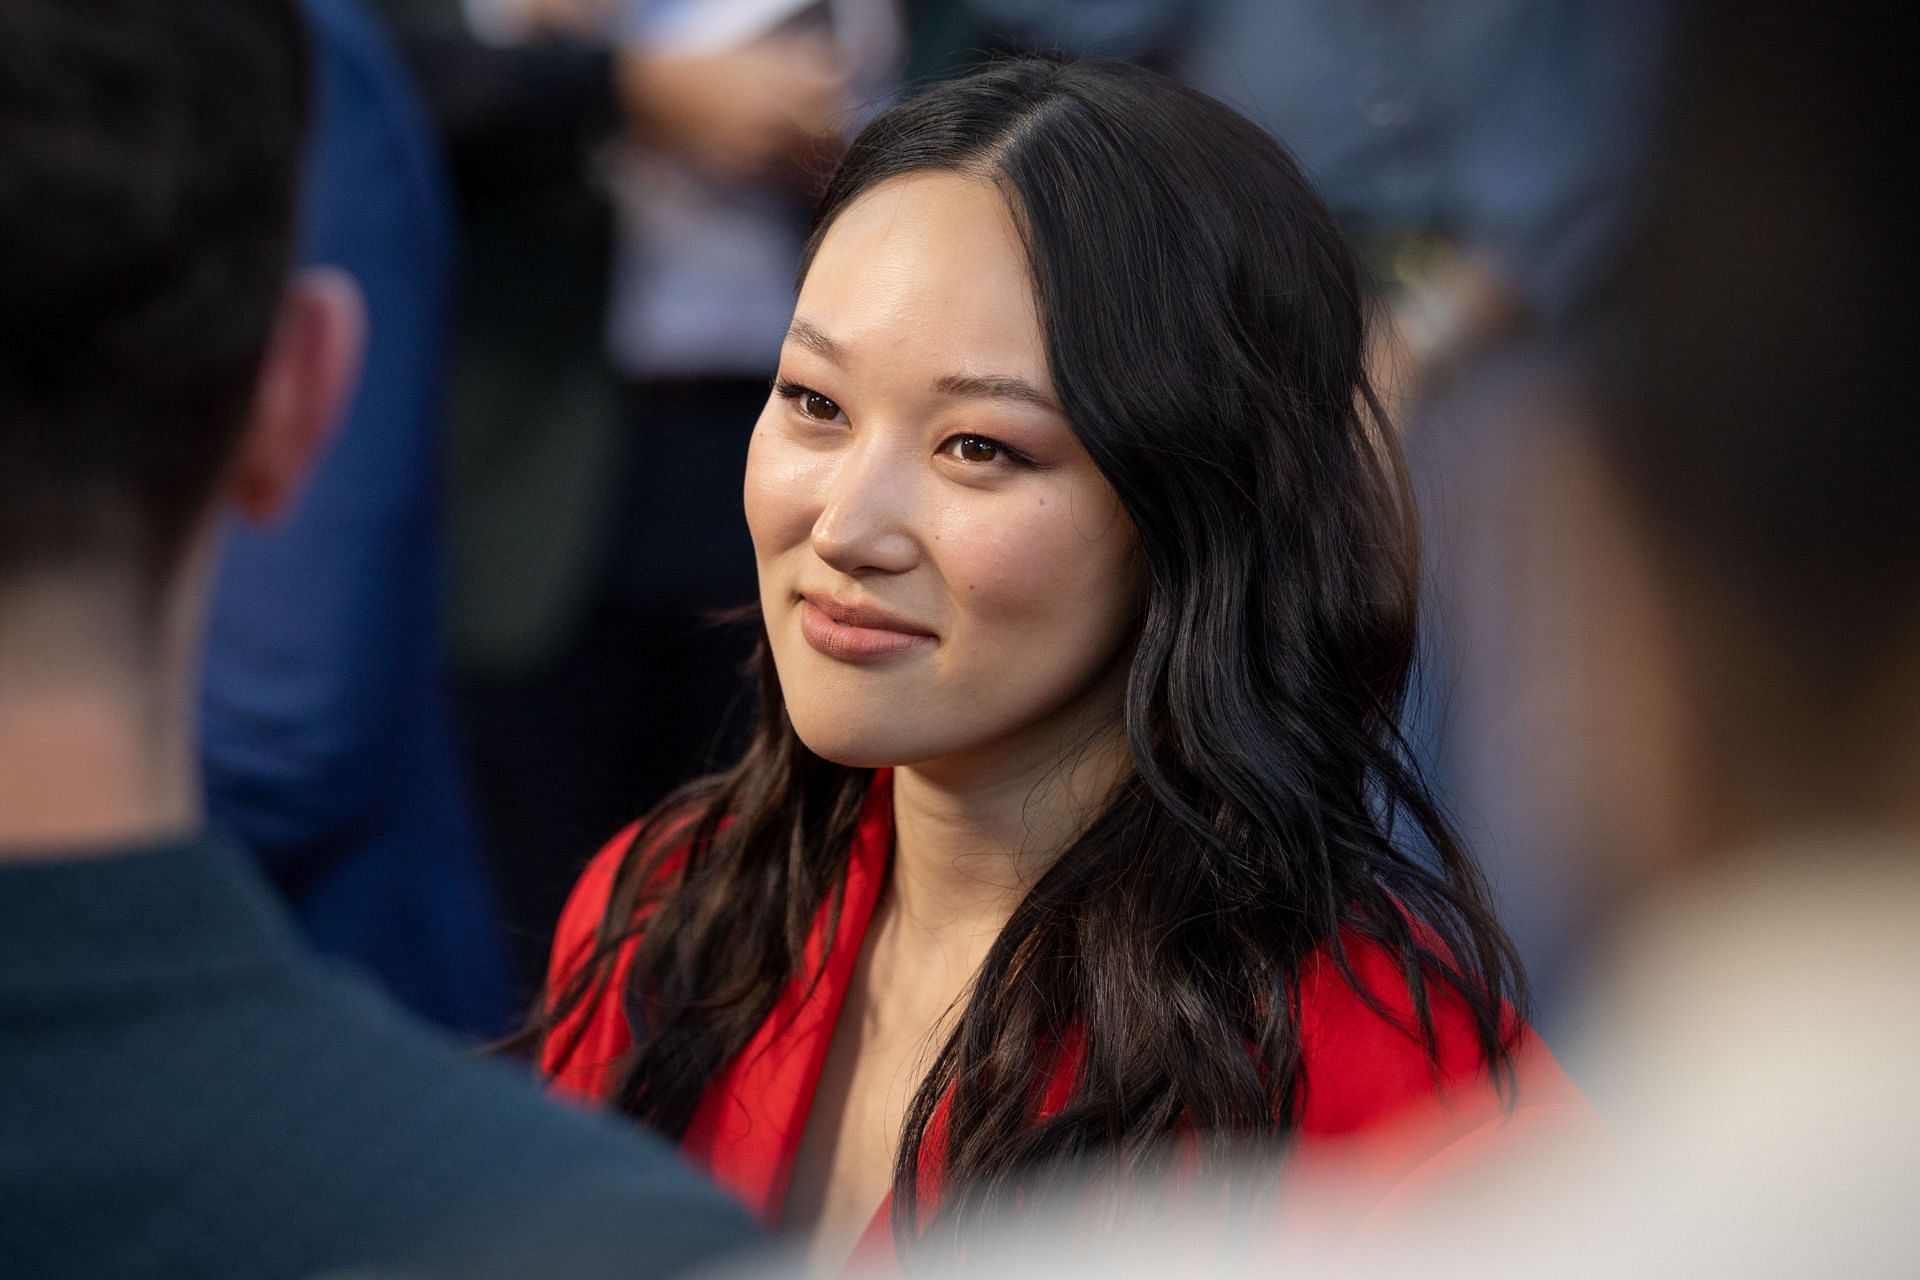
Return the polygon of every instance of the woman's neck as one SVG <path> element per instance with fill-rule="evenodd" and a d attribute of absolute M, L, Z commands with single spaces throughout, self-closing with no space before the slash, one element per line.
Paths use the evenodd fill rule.
<path fill-rule="evenodd" d="M 1117 725 L 1066 750 L 1041 753 L 998 750 L 993 763 L 969 767 L 902 767 L 895 770 L 893 786 L 895 849 L 887 904 L 916 930 L 982 955 L 1021 899 L 1107 804 L 1132 767 L 1124 732 Z"/>

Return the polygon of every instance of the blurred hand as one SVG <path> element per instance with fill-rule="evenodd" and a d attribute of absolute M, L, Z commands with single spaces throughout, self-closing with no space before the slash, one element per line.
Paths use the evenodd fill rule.
<path fill-rule="evenodd" d="M 1422 396 L 1497 336 L 1518 326 L 1524 319 L 1524 306 L 1489 263 L 1456 248 L 1437 253 L 1418 277 L 1400 290 L 1385 314 L 1369 326 L 1367 364 L 1371 382 L 1391 422 L 1403 430 L 1417 414 Z"/>
<path fill-rule="evenodd" d="M 849 79 L 843 56 L 830 41 L 811 35 L 773 35 L 744 46 L 712 54 L 687 55 L 636 49 L 621 54 L 618 69 L 619 90 L 630 130 L 650 144 L 671 151 L 697 167 L 727 180 L 799 179 L 833 158 L 841 144 L 838 129 L 849 106 Z"/>

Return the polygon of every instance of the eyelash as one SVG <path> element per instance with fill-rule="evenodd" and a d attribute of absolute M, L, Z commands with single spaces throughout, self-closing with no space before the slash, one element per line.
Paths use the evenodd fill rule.
<path fill-rule="evenodd" d="M 838 407 L 837 403 L 806 386 L 784 379 L 777 379 L 774 384 L 773 390 L 778 397 L 797 404 L 804 397 L 812 396 Z M 826 421 L 804 413 L 802 408 L 803 415 L 818 421 Z"/>
<path fill-rule="evenodd" d="M 1010 464 L 1030 469 L 1037 468 L 1033 460 L 1017 450 L 993 438 L 975 433 L 960 433 L 942 442 L 942 452 L 956 442 L 971 441 L 987 445 L 996 450 Z M 799 403 L 806 397 L 814 397 L 838 409 L 838 403 L 802 384 L 778 378 L 773 385 L 774 392 L 779 398 L 794 403 L 802 415 L 813 421 L 829 421 L 806 413 Z"/>

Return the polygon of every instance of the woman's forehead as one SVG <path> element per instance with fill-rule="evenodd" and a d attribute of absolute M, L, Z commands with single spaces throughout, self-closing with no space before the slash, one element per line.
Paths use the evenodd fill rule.
<path fill-rule="evenodd" d="M 942 373 L 975 371 L 1020 377 L 1046 387 L 1045 348 L 1023 244 L 1001 192 L 990 180 L 951 173 L 912 174 L 881 183 L 848 205 L 827 230 L 803 283 L 796 312 L 812 335 L 824 335 L 851 366 L 881 359 L 896 367 L 934 360 Z"/>

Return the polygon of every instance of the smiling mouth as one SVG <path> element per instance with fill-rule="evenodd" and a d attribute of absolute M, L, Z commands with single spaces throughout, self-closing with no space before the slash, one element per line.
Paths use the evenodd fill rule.
<path fill-rule="evenodd" d="M 831 602 L 832 614 L 807 597 L 801 597 L 800 617 L 802 635 L 809 645 L 828 657 L 851 662 L 878 660 L 932 645 L 935 638 L 929 634 L 905 629 L 906 624 L 897 623 L 868 612 L 841 607 Z"/>

